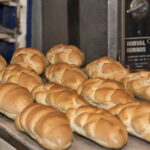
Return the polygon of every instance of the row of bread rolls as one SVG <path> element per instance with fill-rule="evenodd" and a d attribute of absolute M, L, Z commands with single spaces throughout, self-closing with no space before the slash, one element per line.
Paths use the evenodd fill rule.
<path fill-rule="evenodd" d="M 77 89 L 79 94 L 89 103 L 98 107 L 103 107 L 107 109 L 108 109 L 118 104 L 122 105 L 122 106 L 130 104 L 135 104 L 136 102 L 133 96 L 133 95 L 139 98 L 143 98 L 147 100 L 150 100 L 150 91 L 149 93 L 150 86 L 149 82 L 150 80 L 149 71 L 140 71 L 136 73 L 132 73 L 119 62 L 111 58 L 107 57 L 103 57 L 99 59 L 94 61 L 87 65 L 85 69 L 86 73 L 90 79 L 86 80 L 82 83 L 80 85 Z M 144 113 L 143 117 L 137 116 L 139 117 L 138 121 L 133 124 L 135 125 L 132 125 L 132 120 L 130 124 L 128 122 L 126 123 L 122 122 L 126 125 L 128 132 L 134 135 L 150 142 L 149 133 L 150 135 L 149 127 L 146 125 L 150 123 L 149 122 L 148 117 L 149 119 L 149 112 L 146 113 L 142 112 Z M 142 102 L 138 102 L 141 109 L 142 110 L 146 109 Z M 137 130 L 139 129 L 134 127 L 139 125 L 143 129 L 142 133 Z M 150 110 L 149 103 L 145 103 L 145 105 L 147 105 L 148 110 Z M 147 124 L 143 122 L 144 117 L 146 120 Z M 59 82 L 56 82 L 65 86 L 67 86 L 66 85 Z M 111 81 L 107 79 L 117 80 L 113 81 Z M 124 84 L 120 86 L 116 86 L 119 84 Z M 127 113 L 128 111 L 130 112 L 130 109 L 127 109 Z M 134 115 L 136 115 L 136 111 L 134 111 Z M 146 130 L 145 126 L 149 128 Z M 118 81 L 120 81 L 118 83 L 116 81 Z M 51 81 L 50 77 L 49 80 Z M 130 117 L 130 113 L 129 114 Z"/>
<path fill-rule="evenodd" d="M 123 105 L 124 104 L 119 104 L 111 108 L 109 111 L 113 114 L 118 116 L 126 127 L 127 131 L 131 134 L 135 136 L 145 140 L 149 142 L 150 142 L 150 103 L 148 102 L 143 102 L 137 101 L 139 102 L 133 102 Z"/>
<path fill-rule="evenodd" d="M 135 97 L 147 100 L 150 100 L 150 71 L 141 71 L 134 73 L 130 71 L 129 70 L 129 69 L 124 67 L 120 62 L 108 57 L 102 57 L 88 64 L 85 69 L 86 69 L 86 72 L 89 78 L 94 78 L 98 77 L 106 79 L 111 79 L 119 81 L 123 84 L 125 88 L 129 90 Z"/>
<path fill-rule="evenodd" d="M 38 80 L 40 76 L 33 71 L 28 67 L 22 66 L 18 64 L 10 64 L 1 71 L 0 76 L 0 80 L 6 84 L 11 84 L 20 84 L 17 85 L 26 88 L 32 93 L 36 101 L 45 104 L 31 104 L 22 109 L 13 119 L 15 119 L 16 128 L 30 135 L 34 139 L 38 141 L 43 147 L 50 149 L 64 149 L 69 147 L 71 143 L 72 138 L 70 130 L 66 131 L 60 126 L 61 129 L 57 131 L 53 127 L 53 126 L 49 126 L 50 122 L 54 122 L 56 117 L 56 124 L 53 125 L 56 126 L 59 124 L 59 119 L 62 120 L 60 116 L 57 118 L 56 112 L 53 112 L 51 116 L 50 111 L 52 110 L 46 111 L 48 108 L 52 109 L 50 106 L 53 106 L 54 111 L 54 107 L 61 111 L 65 112 L 69 119 L 71 124 L 72 130 L 80 134 L 105 147 L 110 148 L 121 148 L 126 144 L 127 140 L 127 132 L 124 126 L 118 118 L 112 115 L 106 110 L 99 108 L 88 106 L 87 102 L 80 96 L 76 92 L 72 90 L 53 83 L 48 83 L 44 84 L 39 80 Z M 77 89 L 79 85 L 83 83 L 83 82 L 87 77 L 84 72 L 74 65 L 65 63 L 61 63 L 70 68 L 65 72 L 75 72 L 77 75 L 73 84 L 79 82 L 76 86 L 71 86 Z M 85 117 L 84 124 L 80 118 L 81 116 Z M 64 132 L 65 131 L 68 136 L 66 138 L 63 136 Z M 11 104 L 11 97 L 7 103 L 7 105 Z M 80 81 L 80 76 L 86 77 Z M 106 130 L 102 130 L 105 125 Z M 70 77 L 74 77 L 73 73 Z M 49 107 L 43 106 L 45 105 L 49 105 Z M 41 124 L 44 120 L 45 124 Z M 23 101 L 20 99 L 20 103 Z M 54 130 L 53 133 L 49 134 Z M 82 122 L 79 124 L 80 120 Z M 56 141 L 53 143 L 54 139 Z M 69 73 L 67 75 L 65 74 L 66 77 Z"/>
<path fill-rule="evenodd" d="M 0 81 L 5 82 L 13 82 L 27 88 L 33 95 L 36 100 L 36 102 L 52 106 L 66 113 L 70 121 L 72 129 L 79 134 L 80 134 L 107 148 L 119 148 L 126 144 L 127 140 L 126 133 L 124 127 L 120 121 L 116 120 L 116 117 L 111 115 L 109 112 L 101 108 L 102 107 L 108 109 L 119 104 L 125 105 L 129 102 L 135 102 L 133 95 L 129 91 L 122 86 L 118 81 L 121 81 L 130 74 L 128 69 L 124 68 L 120 63 L 113 59 L 108 57 L 103 57 L 99 59 L 88 64 L 85 69 L 85 74 L 78 66 L 84 63 L 84 56 L 82 53 L 77 55 L 72 52 L 78 53 L 79 48 L 78 50 L 71 50 L 73 46 L 59 45 L 49 50 L 46 56 L 48 64 L 45 59 L 41 53 L 42 57 L 36 58 L 38 52 L 33 52 L 37 49 L 27 48 L 18 50 L 13 54 L 16 54 L 12 57 L 11 64 L 0 72 Z M 48 80 L 60 84 L 61 86 L 53 83 L 48 83 L 43 86 L 42 80 L 36 79 L 41 77 L 38 74 L 40 74 L 45 70 L 45 75 Z M 26 122 L 23 131 L 27 132 L 30 135 L 40 143 L 39 139 L 36 134 L 34 134 L 26 128 Z M 38 65 L 43 68 L 40 73 L 36 71 Z M 88 106 L 84 99 L 89 103 L 100 108 Z M 133 135 L 135 135 L 148 141 L 148 138 L 144 138 L 137 133 Z M 79 58 L 83 61 L 77 65 L 77 58 Z M 70 88 L 77 91 L 83 97 L 80 97 L 76 92 L 69 89 Z M 33 75 L 31 68 L 37 73 L 37 75 Z M 110 140 L 113 135 L 116 139 L 114 141 Z M 107 118 L 109 113 L 110 120 L 108 124 Z M 122 134 L 119 134 L 118 130 L 122 131 Z M 129 133 L 133 134 L 131 131 L 127 129 Z M 76 55 L 76 59 L 72 57 Z M 23 70 L 31 70 L 29 71 L 21 71 Z M 106 126 L 106 130 L 102 130 Z M 69 88 L 62 87 L 62 86 L 66 86 Z M 105 79 L 112 79 L 110 80 L 103 80 Z M 104 135 L 103 132 L 108 133 Z M 76 63 L 72 61 L 76 60 Z M 41 62 L 41 65 L 38 64 Z M 19 55 L 21 59 L 19 59 Z M 126 124 L 124 124 L 127 128 Z"/>
<path fill-rule="evenodd" d="M 106 110 L 102 109 L 95 108 L 83 103 L 81 107 L 74 107 L 70 105 L 71 109 L 66 108 L 68 117 L 71 123 L 72 129 L 78 133 L 106 147 L 110 147 L 117 148 L 123 146 L 126 142 L 126 133 L 118 120 L 116 120 L 116 117 L 111 115 Z M 124 105 L 118 105 L 112 108 L 110 112 L 114 114 L 118 114 L 122 121 L 126 126 L 128 132 L 148 141 L 150 141 L 149 134 L 149 123 L 150 125 L 149 119 L 150 103 L 135 102 Z M 16 110 L 23 110 L 24 104 L 30 105 L 32 102 L 31 98 L 31 94 L 24 88 L 20 87 L 15 84 L 11 83 L 6 83 L 1 87 L 1 91 L 3 95 L 0 105 L 0 107 L 2 110 L 6 109 L 12 116 Z M 35 123 L 33 121 L 32 126 L 29 125 L 34 118 L 26 119 L 21 123 L 23 127 L 16 127 L 19 129 L 26 132 L 39 142 L 42 145 L 41 141 L 43 137 L 35 138 L 36 132 L 32 132 L 27 128 L 31 128 L 34 130 Z M 63 94 L 60 89 L 65 89 L 57 84 L 56 90 L 61 91 L 60 93 L 57 92 L 57 95 L 62 95 Z M 55 107 L 62 111 L 62 106 L 56 101 Z M 116 136 L 115 137 L 114 141 L 118 140 L 116 144 L 115 142 L 110 140 L 112 135 Z M 12 99 L 15 92 L 15 95 L 21 94 L 16 98 Z M 51 100 L 58 99 L 51 96 Z M 121 134 L 118 134 L 118 130 L 122 130 Z M 7 113 L 2 112 L 7 116 L 11 118 Z M 42 99 L 48 99 L 43 95 Z M 42 90 L 39 90 L 38 96 Z M 64 95 L 66 92 L 70 92 L 70 90 L 64 92 Z M 42 119 L 40 117 L 36 118 L 34 119 Z M 15 126 L 19 126 L 17 122 Z M 58 97 L 59 102 L 61 97 Z M 29 122 L 24 124 L 24 122 L 28 121 Z M 43 144 L 44 148 L 47 145 Z M 106 121 L 109 125 L 107 127 Z M 55 85 L 52 82 L 51 85 Z M 12 93 L 9 90 L 13 90 Z M 6 90 L 8 92 L 2 92 Z M 52 105 L 50 103 L 46 105 Z M 32 116 L 34 111 L 30 115 Z M 37 87 L 36 91 L 39 89 Z M 106 130 L 108 132 L 106 135 Z M 87 124 L 87 127 L 84 126 Z M 43 110 L 44 108 L 42 104 Z M 14 90 L 13 86 L 15 87 Z M 105 134 L 102 133 L 105 132 Z M 109 124 L 108 122 L 109 119 Z M 90 126 L 91 123 L 91 128 Z"/>
<path fill-rule="evenodd" d="M 41 74 L 43 73 L 48 63 L 49 64 L 55 64 L 50 67 L 49 67 L 45 70 L 47 70 L 45 74 L 48 79 L 49 80 L 53 82 L 60 83 L 63 85 L 68 86 L 76 90 L 78 86 L 78 84 L 82 84 L 82 82 L 88 77 L 79 71 L 80 70 L 67 64 L 73 64 L 77 66 L 81 66 L 84 64 L 84 60 L 85 60 L 84 54 L 80 49 L 75 46 L 71 45 L 69 45 L 59 44 L 49 49 L 45 57 L 43 53 L 38 50 L 34 48 L 22 48 L 15 51 L 12 57 L 10 64 L 18 64 L 22 66 L 23 67 L 25 67 L 33 69 L 36 73 Z M 126 88 L 130 90 L 134 95 L 148 100 L 150 99 L 149 84 L 149 72 L 147 71 L 135 73 L 130 73 L 128 69 L 124 67 L 121 63 L 111 58 L 105 56 L 93 61 L 87 65 L 85 69 L 88 76 L 90 78 L 100 77 L 106 79 L 114 79 L 118 81 L 120 81 L 124 78 L 126 78 L 123 82 Z M 0 69 L 1 69 L 6 66 L 6 62 L 1 56 L 0 58 Z M 61 63 L 61 65 L 55 65 L 57 63 Z M 75 79 L 69 80 L 73 77 L 75 77 Z M 73 81 L 77 83 L 73 83 L 70 81 Z M 62 62 L 64 62 L 64 65 L 62 65 Z M 81 73 L 83 75 L 77 75 Z M 72 74 L 72 71 L 69 70 L 74 70 Z M 52 73 L 48 73 L 52 71 Z"/>
<path fill-rule="evenodd" d="M 94 61 L 87 65 L 85 69 L 87 74 L 90 79 L 86 80 L 83 84 L 78 87 L 78 93 L 82 95 L 89 103 L 98 107 L 103 107 L 107 109 L 113 114 L 118 116 L 126 127 L 127 131 L 131 134 L 135 136 L 150 142 L 150 129 L 149 131 L 150 125 L 150 102 L 144 102 L 136 101 L 133 96 L 147 100 L 150 100 L 150 83 L 149 85 L 150 77 L 150 71 L 141 71 L 134 73 L 130 72 L 129 69 L 125 68 L 121 63 L 111 58 L 107 57 L 103 57 Z M 118 86 L 118 84 L 122 84 L 122 86 Z M 119 91 L 124 89 L 124 92 Z"/>
<path fill-rule="evenodd" d="M 72 131 L 69 120 L 65 114 L 60 112 L 52 107 L 48 107 L 41 104 L 33 103 L 33 97 L 31 91 L 37 86 L 42 84 L 42 78 L 38 75 L 43 72 L 46 66 L 45 56 L 40 52 L 35 49 L 24 48 L 26 49 L 22 49 L 16 50 L 11 60 L 11 64 L 6 67 L 6 62 L 5 64 L 0 60 L 1 69 L 0 76 L 0 81 L 4 83 L 0 83 L 0 112 L 9 118 L 15 120 L 15 127 L 19 130 L 28 134 L 34 139 L 42 146 L 47 149 L 67 149 L 71 145 L 72 141 Z M 6 59 L 1 59 L 4 60 Z"/>
<path fill-rule="evenodd" d="M 114 80 L 108 79 L 97 78 L 99 77 L 95 78 L 94 78 L 86 80 L 83 84 L 80 85 L 78 89 L 78 93 L 89 103 L 92 105 L 96 106 L 100 108 L 110 109 L 112 107 L 118 104 L 124 104 L 135 101 L 133 94 L 128 90 L 124 88 L 124 86 L 119 82 Z"/>
<path fill-rule="evenodd" d="M 85 59 L 84 53 L 77 47 L 72 45 L 59 44 L 55 46 L 54 46 L 47 51 L 46 56 L 43 53 L 37 49 L 33 48 L 22 48 L 15 50 L 13 54 L 11 59 L 10 64 L 17 64 L 21 65 L 21 66 L 29 69 L 33 69 L 36 73 L 40 75 L 41 74 L 45 71 L 44 70 L 48 64 L 55 64 L 59 62 L 64 62 L 69 64 L 73 64 L 80 67 L 83 66 Z M 0 54 L 0 70 L 4 68 L 7 64 L 5 59 Z"/>
<path fill-rule="evenodd" d="M 56 149 L 54 150 L 62 149 L 66 149 L 71 145 L 72 141 L 72 131 L 69 120 L 68 120 L 67 116 L 54 108 L 49 106 L 49 107 L 46 106 L 41 104 L 33 103 L 33 97 L 31 93 L 25 88 L 17 84 L 9 82 L 5 83 L 0 83 L 0 112 L 9 118 L 15 121 L 15 126 L 18 130 L 26 133 L 32 137 L 34 139 L 42 146 L 47 149 Z"/>
<path fill-rule="evenodd" d="M 72 130 L 70 126 L 70 123 L 66 115 L 53 108 L 52 107 L 39 104 L 32 104 L 28 106 L 22 111 L 22 112 L 18 114 L 15 120 L 15 125 L 18 130 L 26 133 L 32 137 L 34 139 L 41 145 L 45 148 L 47 149 L 54 150 L 59 150 L 66 149 L 71 145 L 72 141 Z"/>
<path fill-rule="evenodd" d="M 109 120 L 105 119 L 108 117 L 107 114 L 109 112 L 103 109 L 89 106 L 81 100 L 79 102 L 79 97 L 75 91 L 69 90 L 69 89 L 59 85 L 52 83 L 49 82 L 44 85 L 37 87 L 33 91 L 36 101 L 43 104 L 52 106 L 63 112 L 65 111 L 71 122 L 72 129 L 79 134 L 86 137 L 103 146 L 108 147 L 112 144 L 106 145 L 101 141 L 105 140 L 102 138 L 110 138 L 108 137 L 112 135 L 109 135 L 112 134 L 118 133 L 116 131 L 112 126 L 108 128 L 112 130 L 111 131 L 108 130 L 104 120 Z M 138 102 L 133 99 L 133 95 L 128 91 L 126 94 L 129 92 L 129 95 L 120 101 L 116 99 L 113 99 L 118 103 L 111 107 L 110 112 L 113 114 L 119 114 L 120 110 L 116 109 L 121 106 L 127 110 L 121 111 L 126 113 L 121 119 L 129 133 L 134 135 L 149 142 L 150 142 L 150 140 L 149 133 L 150 135 L 149 127 L 150 103 L 146 103 L 146 101 L 144 106 L 142 102 Z M 118 82 L 111 80 L 106 80 L 106 82 L 103 81 L 102 87 L 108 88 L 108 89 L 114 86 L 117 90 L 123 89 L 123 86 Z M 97 111 L 100 112 L 102 111 L 104 116 L 103 120 L 100 124 L 100 129 L 95 128 L 98 124 L 96 119 L 100 119 L 101 121 L 101 113 L 97 115 Z M 134 108 L 130 110 L 130 107 L 123 107 L 125 106 L 129 106 L 137 104 L 138 103 L 138 104 L 140 108 L 135 109 Z M 104 131 L 106 136 L 105 136 L 99 137 L 103 133 L 99 131 L 101 129 Z M 89 125 L 90 123 L 92 124 L 90 128 L 85 128 L 86 124 Z M 139 118 L 137 121 L 133 121 L 138 118 L 133 117 L 137 115 Z M 122 137 L 122 142 L 118 142 L 121 144 L 124 140 L 123 139 L 123 134 L 120 138 Z M 116 125 L 115 123 L 110 121 L 110 117 L 109 119 L 110 123 Z M 107 129 L 107 131 L 111 134 L 107 134 L 105 129 Z M 117 110 L 117 113 L 114 113 L 113 110 Z M 141 112 L 136 114 L 136 111 L 139 111 Z M 106 128 L 102 127 L 104 123 Z M 97 137 L 98 133 L 100 134 L 98 139 Z M 68 93 L 72 94 L 70 96 L 66 96 L 69 95 Z M 80 107 L 77 106 L 79 103 Z M 144 130 L 141 132 L 142 128 Z M 116 133 L 112 132 L 112 131 L 113 130 Z M 140 113 L 142 114 L 140 117 Z M 139 128 L 140 126 L 140 130 L 139 132 Z M 119 96 L 121 97 L 120 93 Z M 127 122 L 130 121 L 130 123 Z M 66 98 L 68 97 L 69 99 Z M 128 100 L 129 97 L 129 102 Z M 141 110 L 143 109 L 144 111 Z M 106 113 L 103 112 L 108 112 Z"/>
<path fill-rule="evenodd" d="M 41 104 L 33 103 L 33 99 L 31 93 L 25 88 L 13 83 L 8 82 L 6 83 L 1 83 L 0 90 L 0 97 L 1 95 L 0 104 L 0 112 L 10 118 L 15 120 L 15 125 L 17 129 L 24 132 L 28 134 L 40 144 L 44 147 L 48 149 L 66 149 L 71 145 L 72 141 L 72 130 L 77 133 L 84 136 L 101 145 L 108 148 L 120 148 L 126 144 L 127 140 L 127 132 L 124 126 L 120 120 L 106 110 L 90 106 L 74 91 L 72 90 L 53 83 L 47 83 L 45 87 L 48 87 L 46 90 L 49 94 L 46 96 L 40 92 L 44 90 L 43 86 L 36 87 L 33 91 L 35 95 L 36 99 L 40 99 L 42 104 L 42 100 L 49 100 L 46 106 Z M 51 90 L 47 91 L 50 87 L 57 93 L 58 97 L 54 94 L 50 95 Z M 71 95 L 66 102 L 66 94 Z M 60 112 L 60 111 L 65 111 L 66 115 Z M 62 99 L 64 103 L 60 103 Z M 59 111 L 58 111 L 53 107 L 56 107 Z M 51 100 L 54 103 L 50 103 Z"/>
<path fill-rule="evenodd" d="M 80 135 L 81 135 L 105 147 L 110 148 L 117 148 L 117 149 L 122 147 L 126 144 L 127 140 L 127 133 L 125 127 L 116 116 L 111 115 L 111 113 L 101 108 L 98 108 L 88 105 L 81 96 L 78 95 L 76 91 L 73 90 L 55 83 L 48 82 L 45 84 L 37 87 L 33 89 L 32 93 L 37 103 L 41 103 L 42 104 L 51 106 L 59 110 L 60 111 L 65 112 L 69 119 L 71 124 L 72 130 Z"/>
<path fill-rule="evenodd" d="M 127 131 L 131 134 L 135 136 L 150 142 L 150 129 L 149 131 L 150 125 L 150 102 L 142 102 L 138 101 L 138 102 L 134 99 L 133 95 L 139 98 L 144 98 L 142 99 L 150 100 L 150 90 L 149 92 L 150 86 L 149 82 L 150 80 L 150 71 L 141 71 L 134 73 L 131 72 L 117 61 L 111 58 L 107 57 L 103 57 L 99 59 L 92 62 L 86 66 L 86 72 L 89 78 L 93 78 L 85 81 L 78 89 L 78 93 L 82 95 L 86 100 L 90 102 L 90 104 L 94 105 L 98 107 L 103 107 L 107 109 L 113 114 L 118 116 L 126 127 Z M 117 86 L 119 81 L 123 86 Z M 120 92 L 124 87 L 124 92 Z M 119 89 L 119 91 L 115 91 Z"/>
<path fill-rule="evenodd" d="M 48 82 L 44 84 L 36 87 L 32 90 L 32 94 L 34 98 L 34 100 L 38 103 L 55 107 L 57 109 L 60 111 L 65 112 L 71 108 L 75 108 L 75 109 L 81 106 L 88 105 L 88 104 L 81 96 L 77 94 L 77 92 L 71 89 L 60 85 L 55 83 L 49 82 Z"/>
<path fill-rule="evenodd" d="M 69 64 L 74 64 L 79 67 L 83 65 L 85 60 L 84 53 L 78 48 L 76 46 L 70 45 L 59 44 L 59 45 L 54 46 L 50 49 L 48 51 L 44 57 L 44 54 L 42 52 L 34 48 L 22 48 L 15 50 L 11 59 L 10 64 L 18 64 L 26 68 L 32 69 L 38 74 L 42 74 L 47 64 L 55 64 L 59 62 L 65 62 Z"/>
<path fill-rule="evenodd" d="M 51 85 L 54 91 L 57 92 L 58 97 L 52 93 L 53 96 L 46 95 L 47 97 L 41 93 L 41 86 L 35 88 L 34 93 L 35 91 L 36 98 L 43 100 L 43 99 L 47 100 L 48 99 L 55 103 L 47 103 L 46 105 L 57 107 L 56 108 L 61 111 L 65 111 L 70 121 L 70 123 L 74 122 L 74 124 L 71 124 L 73 131 L 78 133 L 105 147 L 112 148 L 119 148 L 126 144 L 127 140 L 127 133 L 123 125 L 120 120 L 105 110 L 90 106 L 74 91 L 56 84 L 52 83 L 47 83 L 46 86 L 47 87 Z M 60 125 L 57 131 L 53 128 L 60 124 L 61 118 L 57 114 L 53 112 L 51 116 L 49 113 L 51 112 L 50 109 L 54 110 L 54 108 L 44 107 L 44 105 L 37 105 L 32 103 L 32 97 L 29 91 L 25 88 L 13 83 L 2 83 L 2 87 L 0 92 L 3 96 L 0 104 L 0 108 L 5 111 L 9 112 L 9 114 L 2 111 L 0 112 L 12 119 L 15 119 L 15 123 L 18 130 L 28 133 L 32 138 L 36 140 L 44 147 L 50 149 L 58 149 L 58 148 L 62 149 L 66 148 L 70 145 L 72 140 L 70 130 L 66 130 Z M 87 118 L 83 121 L 86 126 L 79 125 L 81 129 L 82 127 L 82 131 L 78 130 L 78 123 L 76 124 L 76 120 L 80 120 L 78 119 L 82 116 Z M 67 102 L 65 94 L 71 94 Z M 105 126 L 108 132 L 104 134 L 103 126 Z M 55 126 L 50 126 L 49 122 L 53 122 Z M 78 116 L 76 112 L 73 117 L 73 111 L 78 111 Z M 62 96 L 62 95 L 65 95 L 64 100 Z M 75 102 L 77 104 L 70 105 Z M 63 135 L 65 130 L 65 138 Z M 44 122 L 46 124 L 40 124 Z M 59 130 L 60 127 L 63 130 Z M 46 92 L 51 92 L 50 90 Z M 56 118 L 56 123 L 54 122 Z M 63 101 L 64 103 L 59 102 Z M 67 121 L 67 117 L 65 120 Z M 93 127 L 93 123 L 95 124 Z M 54 142 L 53 144 L 50 142 Z M 13 96 L 16 95 L 16 97 Z M 55 108 L 56 113 L 57 112 Z M 44 118 L 44 120 L 41 119 Z M 114 138 L 111 137 L 114 136 Z"/>
<path fill-rule="evenodd" d="M 52 65 L 51 65 L 46 68 L 45 72 L 45 76 L 49 81 L 60 84 L 61 85 L 68 87 L 74 90 L 77 90 L 80 85 L 87 79 L 88 79 L 87 75 L 79 68 L 76 66 L 72 64 L 62 63 L 57 63 Z"/>

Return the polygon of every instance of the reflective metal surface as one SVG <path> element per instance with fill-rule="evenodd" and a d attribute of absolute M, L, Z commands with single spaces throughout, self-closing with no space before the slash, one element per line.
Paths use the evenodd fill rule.
<path fill-rule="evenodd" d="M 133 0 L 130 5 L 130 9 L 126 11 L 128 12 L 126 13 L 132 13 L 132 17 L 138 20 L 140 20 L 146 17 L 149 11 L 149 2 L 146 0 Z"/>

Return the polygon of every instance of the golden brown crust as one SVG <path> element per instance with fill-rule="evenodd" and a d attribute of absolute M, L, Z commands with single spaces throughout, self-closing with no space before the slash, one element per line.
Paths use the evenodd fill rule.
<path fill-rule="evenodd" d="M 102 109 L 90 106 L 82 106 L 75 109 L 70 109 L 67 111 L 67 115 L 71 123 L 72 129 L 77 133 L 88 138 L 93 141 L 107 148 L 114 148 L 118 149 L 122 147 L 126 144 L 128 136 L 127 137 L 127 132 L 124 125 L 122 123 L 118 118 L 112 115 L 107 111 L 104 109 Z"/>
<path fill-rule="evenodd" d="M 27 89 L 20 86 L 16 84 L 12 83 L 0 83 L 0 112 L 7 116 L 8 117 L 12 119 L 16 119 L 15 118 L 17 115 L 19 113 L 26 107 L 32 103 L 33 103 L 33 98 L 31 94 Z"/>
<path fill-rule="evenodd" d="M 106 79 L 113 79 L 119 81 L 129 73 L 129 69 L 126 69 L 120 62 L 115 60 L 115 59 L 105 56 L 103 57 L 102 57 L 90 63 L 86 66 L 86 71 L 87 75 L 91 78 L 100 77 Z"/>
<path fill-rule="evenodd" d="M 148 71 L 140 71 L 136 73 L 131 73 L 124 78 L 123 77 L 122 82 L 126 89 L 130 90 L 136 97 L 148 100 L 150 100 L 150 72 Z"/>
<path fill-rule="evenodd" d="M 117 81 L 113 80 L 107 79 L 106 80 L 101 78 L 93 78 L 87 80 L 80 85 L 78 89 L 78 94 L 79 94 L 89 103 L 98 107 L 102 107 L 103 108 L 108 109 L 120 103 L 123 104 L 124 104 L 135 101 L 134 100 L 134 98 L 131 92 L 125 89 L 121 83 Z"/>
<path fill-rule="evenodd" d="M 7 63 L 3 56 L 1 54 L 0 57 L 0 72 L 5 66 L 6 68 Z"/>
<path fill-rule="evenodd" d="M 21 86 L 25 87 L 26 88 L 30 91 L 32 91 L 33 88 L 40 84 L 42 84 L 42 80 L 40 76 L 39 76 L 32 70 L 30 70 L 20 66 L 21 65 L 14 64 L 16 65 L 9 65 L 9 66 L 4 68 L 0 73 L 0 81 L 3 82 L 10 82 L 18 84 Z"/>
<path fill-rule="evenodd" d="M 52 106 L 59 110 L 60 111 L 65 112 L 69 109 L 72 108 L 76 108 L 84 105 L 88 105 L 84 99 L 80 96 L 77 93 L 77 92 L 65 87 L 59 85 L 54 83 L 47 82 L 45 85 L 42 85 L 38 86 L 32 90 L 32 94 L 37 103 L 39 103 Z"/>
<path fill-rule="evenodd" d="M 34 70 L 36 73 L 41 74 L 42 74 L 42 73 L 47 65 L 47 62 L 46 58 L 42 52 L 34 48 L 21 48 L 16 50 L 14 51 L 16 52 L 14 52 L 10 63 L 13 64 L 17 64 L 21 65 L 21 66 L 29 69 L 29 68 Z"/>
<path fill-rule="evenodd" d="M 60 44 L 53 46 L 46 54 L 47 59 L 50 64 L 56 64 L 54 63 L 64 62 L 70 64 L 74 64 L 80 67 L 84 64 L 85 56 L 84 58 L 84 53 L 77 47 L 73 45 L 69 45 Z"/>
<path fill-rule="evenodd" d="M 148 102 L 132 102 L 134 103 L 129 103 L 124 105 L 120 104 L 110 109 L 110 112 L 115 115 L 115 114 L 118 115 L 121 120 L 126 127 L 127 131 L 131 134 L 147 141 L 150 142 L 150 109 L 150 103 Z"/>
<path fill-rule="evenodd" d="M 45 75 L 46 77 L 49 81 L 57 83 L 70 88 L 74 90 L 78 90 L 76 89 L 80 86 L 79 85 L 83 83 L 87 78 L 86 74 L 79 68 L 72 64 L 62 63 L 56 63 L 58 64 L 54 64 L 47 67 L 45 71 Z"/>
<path fill-rule="evenodd" d="M 45 106 L 41 104 L 31 104 L 31 105 L 27 107 L 19 114 L 15 120 L 15 125 L 17 129 L 28 134 L 46 149 L 50 149 L 54 150 L 64 149 L 68 148 L 71 144 L 72 140 L 72 132 L 69 121 L 66 116 L 62 113 L 51 107 Z"/>

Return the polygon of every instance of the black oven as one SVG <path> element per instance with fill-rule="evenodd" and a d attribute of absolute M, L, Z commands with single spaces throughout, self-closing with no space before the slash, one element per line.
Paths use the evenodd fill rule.
<path fill-rule="evenodd" d="M 149 29 L 150 21 L 150 0 L 122 0 L 121 7 L 122 12 L 121 15 L 121 32 L 122 30 L 121 37 L 122 37 L 121 48 L 122 53 L 121 55 L 122 59 L 122 63 L 128 66 L 133 70 L 131 71 L 148 70 L 150 69 L 150 27 Z"/>

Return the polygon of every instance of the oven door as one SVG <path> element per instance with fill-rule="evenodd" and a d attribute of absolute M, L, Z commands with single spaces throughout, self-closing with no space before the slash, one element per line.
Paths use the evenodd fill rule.
<path fill-rule="evenodd" d="M 122 10 L 121 15 L 122 21 L 121 25 L 122 29 L 121 28 L 122 33 L 121 35 L 122 39 L 121 46 L 122 46 L 121 50 L 122 54 L 121 52 L 122 63 L 125 65 L 130 67 L 132 71 L 137 72 L 135 71 L 145 70 L 149 70 L 150 68 L 150 27 L 149 29 L 150 21 L 150 0 L 122 0 L 121 7 L 122 5 Z"/>

